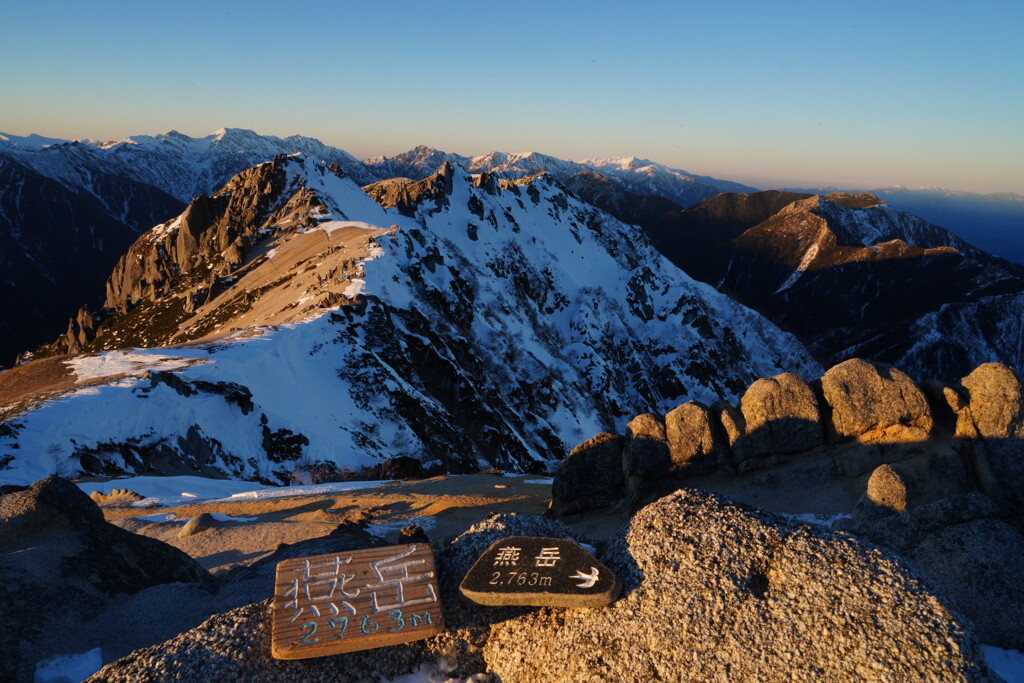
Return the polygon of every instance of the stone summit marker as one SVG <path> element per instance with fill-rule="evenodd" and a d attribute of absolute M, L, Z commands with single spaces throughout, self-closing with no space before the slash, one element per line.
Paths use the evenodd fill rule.
<path fill-rule="evenodd" d="M 393 645 L 427 638 L 443 630 L 443 618 L 433 554 L 427 544 L 409 544 L 343 552 L 286 560 L 277 564 L 272 616 L 272 656 L 277 659 L 302 659 Z"/>
<path fill-rule="evenodd" d="M 616 575 L 575 542 L 556 538 L 514 536 L 494 542 L 480 557 L 462 581 L 459 589 L 465 597 L 479 604 L 491 606 L 519 605 L 523 606 L 600 607 L 608 605 L 617 598 L 621 590 L 621 584 Z"/>

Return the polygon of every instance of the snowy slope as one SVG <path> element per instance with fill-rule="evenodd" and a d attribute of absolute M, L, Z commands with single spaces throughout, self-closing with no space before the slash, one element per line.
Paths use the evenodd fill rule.
<path fill-rule="evenodd" d="M 975 301 L 959 301 L 948 303 L 914 322 L 909 336 L 915 341 L 896 362 L 912 376 L 927 377 L 936 375 L 935 368 L 943 368 L 949 376 L 963 376 L 982 363 L 998 361 L 1019 369 L 1024 367 L 1024 292 L 1016 292 L 985 297 Z"/>
<path fill-rule="evenodd" d="M 348 221 L 381 227 L 364 251 L 322 256 L 355 262 L 360 272 L 344 285 L 348 305 L 253 333 L 245 331 L 188 347 L 132 352 L 135 366 L 106 381 L 84 370 L 74 391 L 10 413 L 0 436 L 0 481 L 27 483 L 49 472 L 202 474 L 287 482 L 296 470 L 324 463 L 351 470 L 403 455 L 426 461 L 429 467 L 457 472 L 491 465 L 513 470 L 542 467 L 578 442 L 646 410 L 667 411 L 686 399 L 735 398 L 753 379 L 789 370 L 812 376 L 821 371 L 798 342 L 756 314 L 684 274 L 652 250 L 640 232 L 573 198 L 548 176 L 527 183 L 477 186 L 464 171 L 446 166 L 420 195 L 412 217 L 379 207 L 351 181 L 316 164 L 295 158 L 276 162 L 290 177 L 274 189 L 319 197 L 308 218 L 255 235 L 237 272 L 274 267 L 281 287 L 318 263 L 284 261 L 293 245 L 326 234 L 312 225 Z M 183 229 L 181 220 L 159 227 L 170 238 Z M 275 295 L 270 286 L 250 306 Z M 278 197 L 266 203 L 295 206 Z"/>

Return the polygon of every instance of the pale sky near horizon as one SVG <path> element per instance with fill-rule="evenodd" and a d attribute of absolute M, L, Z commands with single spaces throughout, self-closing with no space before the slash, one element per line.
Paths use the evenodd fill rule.
<path fill-rule="evenodd" d="M 867 187 L 900 184 L 981 192 L 1024 191 L 1024 3 L 1018 0 L 906 1 L 646 2 L 632 8 L 621 2 L 368 2 L 235 2 L 132 2 L 124 0 L 0 2 L 0 131 L 18 135 L 112 139 L 177 130 L 198 137 L 222 127 L 242 127 L 281 137 L 300 132 L 360 156 L 398 153 L 422 143 L 468 156 L 491 151 L 537 151 L 565 158 L 637 155 L 689 171 L 766 187 L 799 186 Z"/>

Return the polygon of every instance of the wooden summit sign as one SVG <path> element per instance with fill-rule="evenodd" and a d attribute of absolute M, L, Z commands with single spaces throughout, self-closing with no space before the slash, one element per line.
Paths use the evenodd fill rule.
<path fill-rule="evenodd" d="M 279 659 L 301 659 L 386 646 L 423 639 L 443 630 L 443 620 L 433 553 L 427 544 L 409 544 L 343 552 L 285 560 L 277 565 L 272 615 L 272 657 Z"/>
<path fill-rule="evenodd" d="M 462 594 L 478 604 L 494 606 L 510 605 L 576 607 L 603 607 L 615 600 L 621 590 L 621 584 L 615 574 L 574 541 L 555 538 L 516 536 L 498 540 L 484 552 L 466 575 L 459 588 Z"/>

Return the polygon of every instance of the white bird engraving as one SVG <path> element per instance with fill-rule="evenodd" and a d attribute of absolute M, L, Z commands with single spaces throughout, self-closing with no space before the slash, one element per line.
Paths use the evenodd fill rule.
<path fill-rule="evenodd" d="M 576 587 L 583 588 L 588 588 L 593 587 L 598 579 L 599 574 L 599 570 L 592 566 L 590 574 L 585 574 L 579 570 L 572 576 L 568 578 L 572 579 L 576 579 L 580 580 Z"/>

